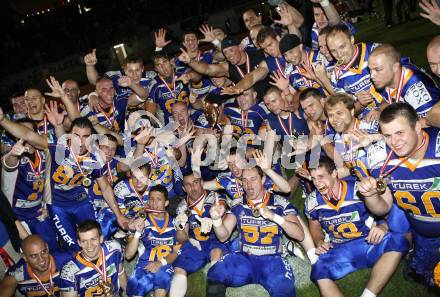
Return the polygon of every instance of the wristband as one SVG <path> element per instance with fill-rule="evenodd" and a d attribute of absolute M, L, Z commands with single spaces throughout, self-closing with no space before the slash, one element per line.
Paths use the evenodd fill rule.
<path fill-rule="evenodd" d="M 313 248 L 308 251 L 307 250 L 307 255 L 311 263 L 311 264 L 315 264 L 317 261 L 319 257 L 317 256 L 315 252 L 316 252 L 316 248 Z"/>
<path fill-rule="evenodd" d="M 216 39 L 211 42 L 215 47 L 220 48 L 221 46 L 221 44 L 219 40 L 217 39 Z"/>
<path fill-rule="evenodd" d="M 168 264 L 165 258 L 162 258 L 160 261 L 162 265 L 163 266 L 169 265 Z"/>
<path fill-rule="evenodd" d="M 9 153 L 5 155 L 2 160 L 3 165 L 7 171 L 13 171 L 17 169 L 19 165 L 19 162 L 21 161 L 18 161 L 16 166 L 12 167 L 8 166 L 6 163 L 6 162 L 5 158 L 9 155 L 10 155 Z"/>
<path fill-rule="evenodd" d="M 212 222 L 214 227 L 218 227 L 222 225 L 223 223 L 222 219 L 220 218 L 216 219 L 212 219 Z"/>
<path fill-rule="evenodd" d="M 136 231 L 134 235 L 134 238 L 140 238 L 142 234 L 142 232 Z"/>
<path fill-rule="evenodd" d="M 330 4 L 329 0 L 324 0 L 320 2 L 320 4 L 322 7 L 326 7 L 330 5 Z"/>
<path fill-rule="evenodd" d="M 285 219 L 277 214 L 275 214 L 272 221 L 279 225 L 280 227 L 285 221 Z"/>
<path fill-rule="evenodd" d="M 164 48 L 157 47 L 155 48 L 155 52 L 163 51 L 161 50 Z"/>

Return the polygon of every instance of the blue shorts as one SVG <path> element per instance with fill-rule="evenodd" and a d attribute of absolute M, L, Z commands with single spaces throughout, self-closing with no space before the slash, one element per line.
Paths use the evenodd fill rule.
<path fill-rule="evenodd" d="M 414 256 L 412 260 L 411 266 L 415 271 L 418 274 L 424 277 L 429 285 L 433 286 L 433 271 L 436 265 L 440 260 L 440 237 L 428 238 L 430 237 L 424 237 L 414 232 L 413 231 L 414 251 Z"/>
<path fill-rule="evenodd" d="M 149 292 L 154 291 L 158 289 L 169 291 L 174 271 L 171 265 L 162 266 L 156 273 L 148 272 L 145 268 L 148 262 L 139 262 L 136 267 L 136 268 L 130 276 L 128 280 L 126 292 L 128 296 L 146 296 Z"/>
<path fill-rule="evenodd" d="M 209 240 L 204 242 L 200 242 L 202 249 L 201 251 L 192 245 L 190 241 L 186 241 L 178 252 L 178 256 L 174 262 L 172 266 L 185 270 L 189 274 L 197 271 L 212 260 L 210 258 L 210 253 L 214 248 L 218 248 L 222 250 L 224 255 L 228 252 L 228 248 L 223 244 L 215 240 Z"/>
<path fill-rule="evenodd" d="M 103 236 L 104 236 L 104 240 L 109 240 L 112 235 L 117 232 L 119 228 L 115 214 L 114 214 L 110 208 L 106 207 L 107 208 L 102 208 L 99 212 L 96 219 L 99 224 L 100 224 Z"/>
<path fill-rule="evenodd" d="M 288 262 L 279 255 L 256 256 L 238 252 L 229 254 L 221 258 L 221 260 L 211 267 L 207 276 L 208 280 L 219 282 L 229 287 L 238 287 L 250 284 L 260 284 L 267 290 L 272 297 L 292 297 L 296 296 L 294 284 L 294 277 L 292 269 Z"/>
<path fill-rule="evenodd" d="M 395 252 L 406 253 L 409 248 L 409 244 L 403 234 L 399 233 L 387 233 L 378 245 L 369 244 L 364 238 L 353 240 L 343 244 L 338 245 L 324 254 L 319 256 L 319 260 L 312 266 L 311 280 L 315 282 L 321 279 L 328 279 L 335 280 L 340 279 L 351 273 L 360 269 L 372 267 L 384 253 L 393 251 Z"/>

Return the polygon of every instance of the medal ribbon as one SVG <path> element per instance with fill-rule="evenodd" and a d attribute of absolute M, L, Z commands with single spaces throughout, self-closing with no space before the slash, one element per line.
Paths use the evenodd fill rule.
<path fill-rule="evenodd" d="M 188 209 L 194 208 L 193 207 L 195 206 L 206 197 L 206 192 L 204 192 L 196 201 L 191 204 L 189 204 L 189 200 L 187 201 L 188 207 L 187 205 Z"/>
<path fill-rule="evenodd" d="M 43 129 L 44 132 L 42 133 L 45 135 L 47 135 L 48 125 L 47 118 L 48 117 L 44 116 L 43 121 L 44 128 Z M 41 133 L 37 128 L 37 132 L 40 136 L 41 134 Z"/>
<path fill-rule="evenodd" d="M 172 83 L 172 89 L 171 89 L 166 81 L 160 76 L 158 77 L 161 79 L 165 86 L 172 95 L 174 99 L 175 97 L 176 81 L 176 75 L 173 74 Z"/>
<path fill-rule="evenodd" d="M 32 270 L 29 272 L 31 272 L 30 274 L 31 278 L 33 278 L 37 281 L 40 286 L 48 295 L 49 296 L 55 296 L 54 291 L 54 284 L 52 275 L 53 265 L 52 260 L 50 260 L 49 273 L 49 279 L 50 285 L 49 290 L 47 290 L 41 280 L 34 274 Z"/>
<path fill-rule="evenodd" d="M 154 152 L 150 153 L 147 148 L 145 148 L 145 152 L 150 158 L 154 168 L 156 168 L 157 167 L 159 163 L 157 153 L 157 144 L 154 149 Z"/>
<path fill-rule="evenodd" d="M 345 71 L 349 69 L 354 63 L 358 56 L 359 52 L 358 45 L 355 45 L 355 51 L 354 55 L 350 61 L 344 66 L 338 66 L 336 65 L 334 69 L 335 71 L 336 79 L 339 79 L 342 74 L 342 71 Z"/>
<path fill-rule="evenodd" d="M 4 248 L 0 247 L 0 257 L 4 263 L 7 267 L 10 267 L 15 264 L 15 262 L 12 258 Z"/>
<path fill-rule="evenodd" d="M 74 159 L 76 164 L 77 164 L 78 168 L 80 171 L 80 173 L 84 176 L 82 177 L 86 177 L 86 175 L 83 170 L 74 152 L 69 148 L 70 151 Z"/>
<path fill-rule="evenodd" d="M 236 178 L 234 179 L 236 190 L 238 191 L 236 191 L 238 195 L 238 197 L 241 197 L 242 196 L 241 187 L 238 182 L 238 179 Z"/>
<path fill-rule="evenodd" d="M 275 58 L 275 62 L 278 69 L 278 70 L 283 77 L 286 78 L 288 77 L 285 74 L 285 68 L 281 66 L 280 62 L 279 62 L 278 58 Z"/>
<path fill-rule="evenodd" d="M 247 70 L 246 74 L 248 74 L 250 71 L 250 61 L 249 56 L 245 51 L 246 57 L 246 72 Z M 245 75 L 245 74 L 238 65 L 235 65 L 236 68 L 238 72 L 242 79 Z"/>
<path fill-rule="evenodd" d="M 106 259 L 104 251 L 104 250 L 101 246 L 101 256 L 100 254 L 102 270 L 97 266 L 93 263 L 86 260 L 86 261 L 90 263 L 96 271 L 100 274 L 103 281 L 105 283 L 107 282 L 107 278 L 106 263 Z"/>
<path fill-rule="evenodd" d="M 38 178 L 41 176 L 42 160 L 41 156 L 38 150 L 35 150 L 35 160 L 34 164 L 33 164 L 28 157 L 28 160 L 27 160 L 34 175 L 38 177 Z"/>
<path fill-rule="evenodd" d="M 391 169 L 386 172 L 384 172 L 387 165 L 390 161 L 393 151 L 391 150 L 387 156 L 380 170 L 379 178 L 384 178 L 394 171 L 395 169 L 405 162 L 418 151 L 425 145 L 426 141 L 426 137 L 424 134 L 422 141 L 422 143 L 407 156 L 400 160 L 400 162 L 392 167 Z"/>
<path fill-rule="evenodd" d="M 349 148 L 349 161 L 352 162 L 353 162 L 354 158 L 353 147 L 353 141 L 352 137 L 350 137 Z M 359 128 L 360 124 L 360 120 L 356 119 L 355 120 L 353 130 L 355 130 Z M 348 151 L 347 151 L 346 147 L 346 143 L 344 139 L 343 138 L 344 144 L 344 155 L 346 155 Z"/>
<path fill-rule="evenodd" d="M 338 182 L 338 190 L 337 197 L 331 189 L 329 189 L 329 195 L 328 195 L 330 199 L 329 199 L 326 197 L 325 197 L 327 200 L 333 199 L 337 201 L 340 201 L 342 197 L 342 183 L 339 179 Z"/>
<path fill-rule="evenodd" d="M 248 205 L 252 208 L 261 208 L 266 206 L 269 200 L 270 196 L 268 192 L 266 192 L 262 200 L 262 202 L 256 203 L 255 203 L 248 199 L 247 200 Z"/>
<path fill-rule="evenodd" d="M 165 221 L 163 227 L 161 228 L 160 229 L 158 225 L 152 214 L 149 214 L 149 217 L 153 225 L 160 235 L 164 233 L 166 230 L 168 225 L 169 219 L 169 214 L 167 213 L 165 217 Z M 165 212 L 164 210 L 163 212 Z"/>
<path fill-rule="evenodd" d="M 106 163 L 107 167 L 107 171 L 108 171 L 107 173 L 108 177 L 107 179 L 110 183 L 110 180 L 112 185 L 114 183 L 114 179 L 112 173 L 110 165 L 110 162 L 108 162 Z"/>
<path fill-rule="evenodd" d="M 283 129 L 286 134 L 286 135 L 293 136 L 294 136 L 295 132 L 294 127 L 293 129 L 292 113 L 289 113 L 288 120 L 289 126 L 289 130 L 286 129 L 288 128 L 284 125 L 282 117 L 279 114 L 277 117 L 282 129 Z"/>
<path fill-rule="evenodd" d="M 402 66 L 400 78 L 399 80 L 398 87 L 396 91 L 396 96 L 394 99 L 396 103 L 400 101 L 401 95 L 403 88 L 405 76 L 406 72 L 404 68 Z M 393 102 L 392 91 L 391 93 L 390 88 L 387 88 L 387 92 L 389 99 L 388 103 L 392 104 Z"/>

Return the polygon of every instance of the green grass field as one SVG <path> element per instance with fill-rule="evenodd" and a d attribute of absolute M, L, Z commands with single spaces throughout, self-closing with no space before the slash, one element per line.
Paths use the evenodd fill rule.
<path fill-rule="evenodd" d="M 440 33 L 440 29 L 428 21 L 419 17 L 413 12 L 413 20 L 408 23 L 400 25 L 396 25 L 389 29 L 385 29 L 382 19 L 375 18 L 368 20 L 367 16 L 362 22 L 356 24 L 358 31 L 356 38 L 359 41 L 370 41 L 391 43 L 396 46 L 403 56 L 409 56 L 415 64 L 426 69 L 428 68 L 426 56 L 426 46 L 431 38 Z M 402 271 L 402 265 L 400 265 L 398 270 L 395 274 L 390 282 L 379 296 L 386 297 L 433 297 L 437 295 L 430 293 L 427 288 L 419 284 L 407 281 L 403 278 Z M 369 277 L 369 270 L 367 269 L 352 274 L 337 283 L 347 297 L 356 296 L 360 296 Z M 189 276 L 188 292 L 186 296 L 193 297 L 205 297 L 205 277 L 203 272 L 199 272 Z M 317 289 L 314 285 L 310 285 L 297 290 L 297 296 L 304 297 L 311 297 L 320 296 Z M 292 203 L 302 210 L 304 205 L 299 192 L 292 195 Z M 255 296 L 252 290 L 244 290 L 243 296 Z M 378 11 L 381 11 L 382 2 L 375 1 Z"/>

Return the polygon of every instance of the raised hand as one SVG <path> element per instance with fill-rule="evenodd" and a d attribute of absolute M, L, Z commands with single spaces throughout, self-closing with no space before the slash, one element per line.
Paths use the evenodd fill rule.
<path fill-rule="evenodd" d="M 177 215 L 174 221 L 174 225 L 176 229 L 176 230 L 180 231 L 184 230 L 185 226 L 188 221 L 188 217 L 184 214 L 186 213 L 182 213 Z"/>
<path fill-rule="evenodd" d="M 270 77 L 272 81 L 269 82 L 270 84 L 275 86 L 282 91 L 286 90 L 289 86 L 289 79 L 285 77 L 278 71 L 277 71 L 270 75 Z"/>
<path fill-rule="evenodd" d="M 97 61 L 96 53 L 96 49 L 93 49 L 93 51 L 84 56 L 84 63 L 88 66 L 92 66 L 96 65 L 98 60 Z"/>
<path fill-rule="evenodd" d="M 144 145 L 145 145 L 149 142 L 150 138 L 155 137 L 155 131 L 153 127 L 142 127 L 140 133 L 133 139 L 138 143 Z"/>
<path fill-rule="evenodd" d="M 178 57 L 179 60 L 186 64 L 189 64 L 191 60 L 191 58 L 186 50 L 182 48 L 180 48 L 181 53 Z"/>
<path fill-rule="evenodd" d="M 294 22 L 292 14 L 290 14 L 288 7 L 285 5 L 281 5 L 276 8 L 277 13 L 280 15 L 281 19 L 279 20 L 274 20 L 275 23 L 280 24 L 287 27 L 288 26 L 292 25 Z"/>
<path fill-rule="evenodd" d="M 22 144 L 24 143 L 23 139 L 21 139 L 15 143 L 12 148 L 10 152 L 11 155 L 19 158 L 23 153 L 27 152 L 27 148 Z"/>
<path fill-rule="evenodd" d="M 329 79 L 325 65 L 322 63 L 318 62 L 316 63 L 312 63 L 312 69 L 314 74 L 314 78 L 311 78 L 316 81 L 322 82 Z M 305 69 L 308 71 L 306 67 Z"/>
<path fill-rule="evenodd" d="M 259 166 L 264 172 L 270 169 L 271 169 L 271 163 L 269 159 L 261 150 L 254 150 L 252 153 L 252 155 L 256 162 L 257 166 Z"/>
<path fill-rule="evenodd" d="M 89 95 L 88 98 L 88 103 L 89 109 L 94 111 L 98 113 L 100 112 L 99 99 L 97 95 Z"/>
<path fill-rule="evenodd" d="M 358 101 L 362 106 L 366 106 L 370 104 L 370 103 L 374 101 L 374 100 L 370 92 L 368 91 L 361 91 L 357 93 L 355 95 Z"/>
<path fill-rule="evenodd" d="M 424 11 L 424 13 L 422 12 L 421 11 L 420 16 L 429 20 L 433 23 L 438 26 L 440 26 L 440 8 L 436 0 L 421 0 L 419 3 L 420 8 Z"/>
<path fill-rule="evenodd" d="M 244 90 L 235 86 L 227 86 L 222 88 L 221 93 L 223 95 L 238 95 L 244 92 Z"/>
<path fill-rule="evenodd" d="M 210 233 L 212 229 L 212 225 L 213 223 L 211 218 L 210 218 L 204 217 L 206 218 L 201 218 L 200 221 L 201 225 L 200 226 L 200 232 L 203 234 L 208 234 Z"/>
<path fill-rule="evenodd" d="M 66 95 L 62 87 L 58 81 L 52 76 L 50 76 L 50 78 L 45 80 L 48 86 L 49 86 L 52 92 L 46 92 L 45 95 L 50 96 L 56 98 L 60 98 L 66 96 Z"/>
<path fill-rule="evenodd" d="M 130 77 L 126 76 L 121 76 L 118 80 L 118 84 L 123 87 L 130 87 L 132 85 L 132 81 Z"/>
<path fill-rule="evenodd" d="M 353 148 L 354 151 L 358 149 L 359 148 L 366 147 L 372 143 L 382 138 L 382 135 L 378 133 L 371 134 L 363 130 L 357 129 L 359 130 L 352 130 L 349 134 L 350 139 L 352 139 L 357 145 L 358 146 Z"/>
<path fill-rule="evenodd" d="M 204 35 L 204 38 L 199 41 L 206 42 L 211 42 L 215 40 L 216 39 L 215 35 L 213 31 L 213 27 L 209 25 L 205 24 L 204 24 L 200 27 L 199 28 L 200 32 Z"/>
<path fill-rule="evenodd" d="M 218 197 L 216 197 L 216 199 L 215 204 L 211 206 L 210 211 L 210 216 L 213 220 L 217 220 L 222 218 L 225 213 L 226 209 L 224 204 L 220 202 Z"/>
<path fill-rule="evenodd" d="M 155 39 L 155 46 L 158 48 L 163 48 L 168 45 L 168 44 L 172 42 L 170 40 L 166 40 L 166 36 L 167 30 L 163 28 L 161 28 L 156 32 L 154 33 Z"/>
<path fill-rule="evenodd" d="M 58 104 L 54 101 L 49 101 L 49 103 L 47 104 L 45 104 L 45 113 L 49 121 L 54 127 L 58 126 L 62 124 L 64 119 L 64 113 L 58 111 Z"/>
<path fill-rule="evenodd" d="M 363 178 L 360 183 L 359 182 L 358 189 L 359 193 L 365 197 L 366 198 L 373 196 L 375 196 L 379 194 L 377 190 L 377 182 L 375 178 L 368 176 L 370 177 Z"/>

